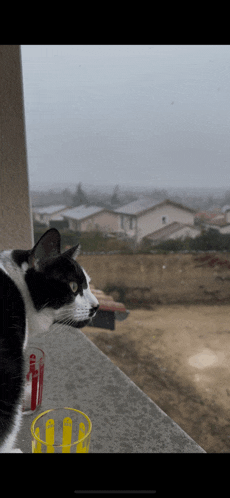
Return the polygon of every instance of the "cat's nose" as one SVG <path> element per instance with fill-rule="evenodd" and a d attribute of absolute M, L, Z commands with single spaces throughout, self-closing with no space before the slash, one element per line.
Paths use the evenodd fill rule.
<path fill-rule="evenodd" d="M 90 317 L 96 316 L 95 315 L 99 307 L 99 303 L 98 305 L 91 307 L 90 313 Z"/>

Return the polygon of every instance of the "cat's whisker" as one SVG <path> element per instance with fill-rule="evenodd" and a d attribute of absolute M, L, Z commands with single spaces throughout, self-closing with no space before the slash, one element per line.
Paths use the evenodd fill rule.
<path fill-rule="evenodd" d="M 44 306 L 42 306 L 40 311 L 44 310 L 47 306 L 48 308 L 49 302 L 48 300 L 45 304 L 42 305 Z"/>

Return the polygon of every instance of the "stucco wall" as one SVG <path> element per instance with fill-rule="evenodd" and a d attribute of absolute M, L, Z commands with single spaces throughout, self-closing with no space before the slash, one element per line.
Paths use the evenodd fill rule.
<path fill-rule="evenodd" d="M 21 60 L 20 45 L 0 45 L 0 250 L 16 248 L 21 249 L 27 249 L 32 247 L 33 243 L 33 237 L 32 218 L 29 194 L 27 164 L 23 99 Z"/>
<path fill-rule="evenodd" d="M 107 233 L 112 232 L 117 232 L 119 229 L 119 215 L 107 212 L 101 212 L 81 222 L 81 229 L 82 231 L 86 231 L 91 230 L 97 228 L 97 227 L 103 231 L 106 231 Z"/>
<path fill-rule="evenodd" d="M 144 236 L 149 234 L 166 226 L 171 223 L 176 221 L 181 223 L 193 225 L 194 221 L 194 215 L 188 211 L 178 207 L 169 204 L 165 204 L 148 211 L 142 215 L 138 217 L 137 224 L 137 240 L 140 241 Z M 164 224 L 161 218 L 165 217 L 166 222 Z"/>

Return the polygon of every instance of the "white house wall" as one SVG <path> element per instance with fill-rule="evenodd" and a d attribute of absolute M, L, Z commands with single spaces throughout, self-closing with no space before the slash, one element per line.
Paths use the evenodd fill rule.
<path fill-rule="evenodd" d="M 229 210 L 225 212 L 225 219 L 227 223 L 230 223 L 230 210 Z"/>
<path fill-rule="evenodd" d="M 220 233 L 225 234 L 230 234 L 230 225 L 226 225 L 228 226 L 221 227 L 219 230 Z"/>
<path fill-rule="evenodd" d="M 137 222 L 137 241 L 139 242 L 143 237 L 172 223 L 176 221 L 185 224 L 194 225 L 194 214 L 188 211 L 170 204 L 165 204 L 148 211 L 142 215 L 138 217 Z M 166 222 L 164 223 L 162 219 L 164 217 Z"/>

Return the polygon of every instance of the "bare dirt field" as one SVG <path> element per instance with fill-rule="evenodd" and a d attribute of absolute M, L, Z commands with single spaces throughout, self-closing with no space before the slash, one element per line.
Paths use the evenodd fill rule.
<path fill-rule="evenodd" d="M 104 290 L 113 295 L 116 300 L 141 307 L 145 307 L 154 304 L 230 304 L 230 253 L 198 254 L 180 254 L 138 254 L 126 255 L 122 254 L 110 255 L 79 255 L 79 262 L 86 270 L 96 288 Z"/>
<path fill-rule="evenodd" d="M 177 423 L 207 452 L 230 452 L 230 304 L 222 305 L 176 304 L 166 305 L 153 305 L 151 309 L 132 309 L 127 319 L 122 322 L 116 322 L 116 330 L 110 331 L 88 327 L 81 329 L 104 353 Z"/>
<path fill-rule="evenodd" d="M 107 255 L 79 255 L 79 261 L 88 272 L 95 287 L 109 293 L 117 301 L 123 302 L 130 311 L 129 317 L 123 322 L 116 322 L 116 331 L 110 331 L 88 327 L 82 330 L 88 337 L 154 401 L 202 447 L 208 452 L 230 452 L 230 266 L 230 253 L 166 254 L 139 254 L 128 255 L 121 254 Z"/>

